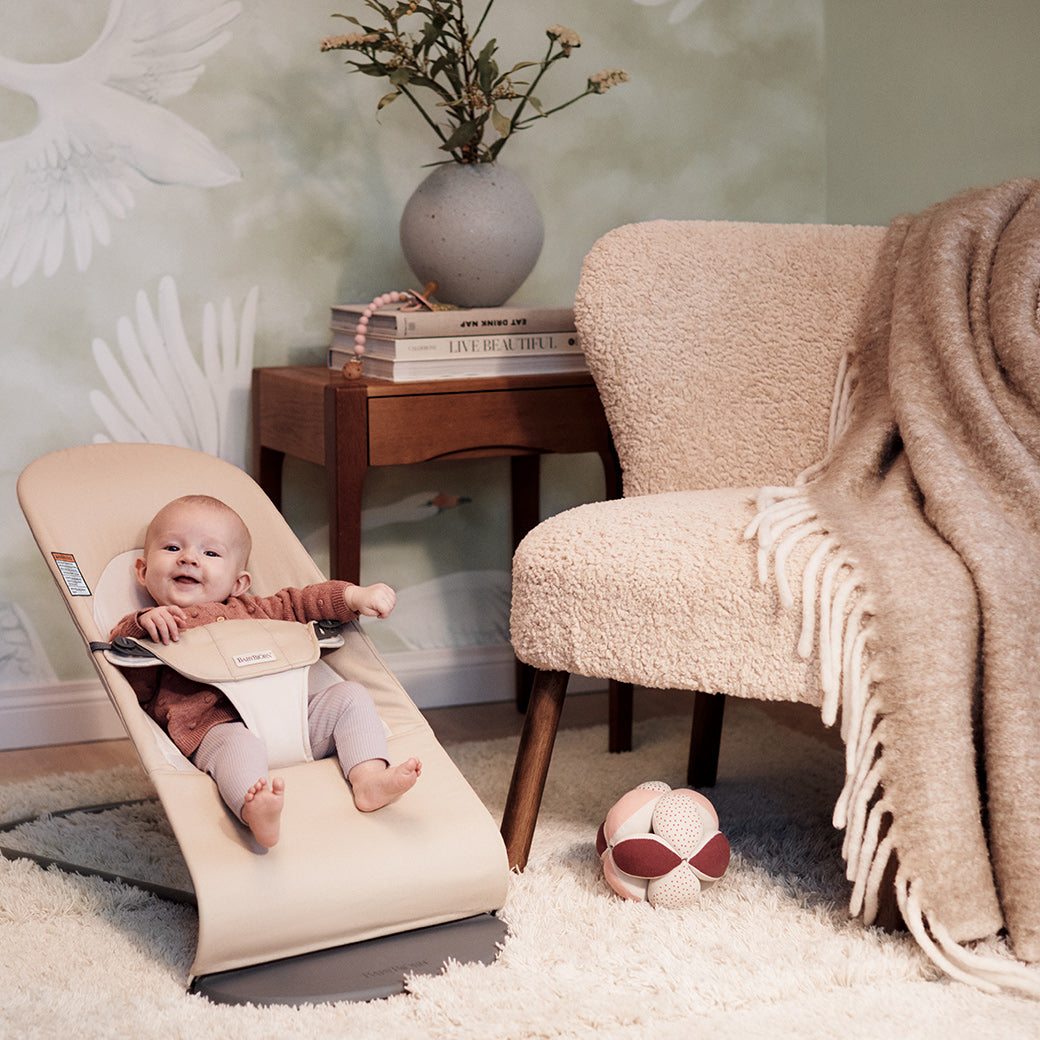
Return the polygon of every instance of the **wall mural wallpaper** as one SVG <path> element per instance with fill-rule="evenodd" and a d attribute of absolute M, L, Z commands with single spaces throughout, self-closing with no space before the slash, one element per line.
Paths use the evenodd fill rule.
<path fill-rule="evenodd" d="M 112 0 L 101 35 L 85 52 L 63 63 L 22 62 L 0 55 L 0 84 L 35 101 L 39 119 L 31 131 L 0 145 L 0 279 L 10 276 L 13 286 L 21 285 L 38 269 L 52 276 L 69 251 L 79 272 L 89 266 L 95 241 L 107 247 L 112 235 L 109 217 L 126 218 L 134 203 L 134 194 L 147 182 L 208 188 L 240 180 L 240 169 L 199 130 L 167 108 L 164 103 L 191 90 L 209 58 L 231 38 L 225 26 L 240 13 L 242 4 L 205 0 L 172 4 L 159 0 Z"/>
<path fill-rule="evenodd" d="M 668 15 L 668 24 L 675 24 L 681 21 L 691 14 L 704 0 L 633 0 L 643 6 L 653 7 L 665 4 L 674 4 Z"/>
<path fill-rule="evenodd" d="M 17 507 L 14 484 L 23 465 L 49 450 L 99 440 L 155 441 L 193 446 L 249 469 L 249 382 L 253 365 L 323 364 L 331 303 L 359 301 L 412 280 L 400 253 L 396 228 L 404 202 L 438 156 L 405 109 L 376 113 L 381 85 L 347 73 L 335 56 L 319 54 L 319 40 L 342 26 L 332 13 L 360 13 L 360 0 L 6 0 L 0 7 L 0 334 L 5 435 L 0 445 L 0 695 L 89 679 L 92 673 Z M 621 223 L 664 216 L 800 220 L 822 219 L 821 0 L 531 0 L 496 6 L 494 32 L 504 55 L 530 52 L 555 22 L 574 27 L 582 37 L 581 65 L 565 70 L 580 90 L 589 69 L 624 65 L 632 80 L 609 100 L 525 131 L 507 159 L 538 197 L 547 224 L 543 257 L 513 302 L 546 306 L 571 303 L 585 252 L 600 234 Z M 400 592 L 394 616 L 368 629 L 385 652 L 423 663 L 433 652 L 460 647 L 508 647 L 508 463 L 492 458 L 373 470 L 365 489 L 361 580 L 386 580 Z M 328 564 L 323 475 L 316 467 L 287 460 L 286 517 L 322 567 Z M 603 494 L 598 459 L 577 457 L 543 460 L 543 515 Z"/>
<path fill-rule="evenodd" d="M 135 317 L 120 317 L 116 327 L 120 361 L 101 337 L 93 340 L 93 357 L 109 391 L 92 390 L 89 399 L 107 434 L 96 434 L 93 441 L 142 442 L 176 445 L 204 451 L 248 470 L 246 435 L 258 294 L 255 286 L 248 295 L 238 323 L 229 298 L 224 299 L 219 322 L 214 304 L 204 305 L 200 348 L 194 349 L 186 333 L 174 280 L 168 276 L 159 281 L 155 311 L 143 289 L 137 293 Z"/>

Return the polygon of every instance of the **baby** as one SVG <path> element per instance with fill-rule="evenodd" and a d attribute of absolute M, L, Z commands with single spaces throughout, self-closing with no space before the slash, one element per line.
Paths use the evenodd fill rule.
<path fill-rule="evenodd" d="M 349 621 L 360 615 L 385 618 L 395 606 L 395 592 L 383 583 L 363 587 L 340 581 L 330 581 L 260 597 L 246 594 L 252 580 L 246 568 L 252 543 L 247 527 L 236 512 L 218 499 L 194 494 L 170 502 L 157 513 L 147 529 L 143 556 L 135 561 L 136 577 L 157 605 L 127 615 L 113 629 L 110 638 L 129 636 L 167 644 L 178 641 L 181 630 L 225 619 L 259 617 L 303 622 L 328 619 Z M 215 687 L 190 680 L 166 666 L 125 672 L 144 710 L 162 726 L 177 746 L 196 766 L 213 777 L 225 802 L 265 848 L 278 843 L 285 787 L 283 778 L 269 779 L 266 750 L 260 738 L 246 728 L 229 699 Z M 391 767 L 382 723 L 365 688 L 353 681 L 338 681 L 308 696 L 308 722 L 311 747 L 315 759 L 336 754 L 360 811 L 375 811 L 397 799 L 414 785 L 422 769 L 416 757 Z"/>

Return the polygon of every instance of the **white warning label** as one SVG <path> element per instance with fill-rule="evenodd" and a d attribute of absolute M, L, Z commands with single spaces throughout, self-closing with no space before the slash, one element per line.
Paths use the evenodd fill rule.
<path fill-rule="evenodd" d="M 72 554 L 53 552 L 52 556 L 71 596 L 90 596 L 91 592 Z"/>

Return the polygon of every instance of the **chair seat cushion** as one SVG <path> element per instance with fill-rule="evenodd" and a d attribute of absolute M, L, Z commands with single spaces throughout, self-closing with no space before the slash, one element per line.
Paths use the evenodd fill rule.
<path fill-rule="evenodd" d="M 694 690 L 760 699 L 821 703 L 818 656 L 802 660 L 797 651 L 802 616 L 781 606 L 774 581 L 759 583 L 755 540 L 745 540 L 743 533 L 755 515 L 756 488 L 740 488 L 661 493 L 582 505 L 545 520 L 525 537 L 514 556 L 510 638 L 519 659 L 537 668 L 619 680 L 653 688 Z M 808 549 L 796 549 L 789 562 L 792 575 L 800 575 Z"/>

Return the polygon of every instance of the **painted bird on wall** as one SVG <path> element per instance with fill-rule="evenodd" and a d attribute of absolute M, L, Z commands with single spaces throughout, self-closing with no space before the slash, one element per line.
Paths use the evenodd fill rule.
<path fill-rule="evenodd" d="M 0 55 L 0 85 L 29 96 L 37 107 L 35 127 L 20 137 L 0 142 L 0 282 L 10 277 L 13 286 L 24 284 L 39 268 L 49 277 L 59 268 L 69 247 L 78 271 L 87 269 L 95 242 L 108 246 L 111 236 L 110 217 L 123 219 L 134 205 L 134 191 L 146 183 L 214 187 L 241 179 L 239 168 L 200 131 L 164 107 L 164 103 L 189 91 L 205 69 L 204 61 L 231 39 L 227 26 L 243 9 L 238 0 L 112 0 L 100 37 L 79 57 L 62 63 L 25 63 Z"/>

